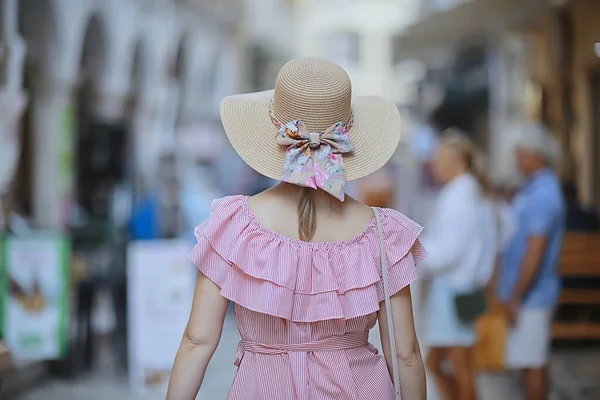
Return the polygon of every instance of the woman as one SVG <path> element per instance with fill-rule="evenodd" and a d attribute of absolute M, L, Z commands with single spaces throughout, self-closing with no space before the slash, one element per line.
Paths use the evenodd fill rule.
<path fill-rule="evenodd" d="M 483 290 L 491 278 L 497 250 L 496 220 L 491 202 L 486 195 L 482 158 L 474 144 L 460 131 L 453 129 L 443 132 L 438 149 L 433 159 L 432 168 L 435 179 L 443 186 L 437 198 L 428 235 L 422 240 L 430 256 L 422 266 L 423 273 L 431 277 L 427 305 L 427 316 L 426 343 L 430 350 L 427 363 L 436 380 L 439 390 L 445 399 L 471 400 L 476 398 L 474 378 L 473 347 L 476 341 L 476 334 L 473 323 L 476 317 L 486 307 Z M 453 375 L 445 375 L 442 365 L 447 359 L 452 366 Z"/>
<path fill-rule="evenodd" d="M 291 61 L 279 72 L 274 91 L 228 97 L 223 101 L 221 109 L 224 128 L 234 148 L 249 166 L 268 178 L 282 180 L 277 186 L 253 197 L 233 196 L 215 201 L 211 217 L 196 229 L 197 243 L 190 256 L 200 270 L 190 319 L 175 360 L 167 400 L 193 400 L 199 390 L 208 364 L 218 344 L 229 301 L 234 301 L 238 326 L 242 337 L 235 362 L 239 369 L 227 398 L 231 400 L 352 399 L 394 399 L 396 395 L 389 370 L 398 363 L 400 391 L 404 400 L 421 400 L 426 398 L 424 370 L 414 329 L 409 284 L 416 279 L 415 266 L 425 255 L 418 238 L 422 228 L 400 213 L 386 209 L 372 209 L 344 194 L 345 183 L 375 172 L 390 159 L 399 141 L 399 113 L 392 103 L 377 97 L 351 97 L 350 79 L 342 68 L 328 61 L 310 58 Z M 368 332 L 379 321 L 385 356 L 368 343 Z M 395 349 L 389 345 L 388 328 L 395 328 Z M 386 306 L 383 283 L 389 283 L 387 292 L 391 295 L 390 307 Z M 386 262 L 389 280 L 382 280 L 382 265 Z M 380 231 L 385 245 L 380 249 Z"/>

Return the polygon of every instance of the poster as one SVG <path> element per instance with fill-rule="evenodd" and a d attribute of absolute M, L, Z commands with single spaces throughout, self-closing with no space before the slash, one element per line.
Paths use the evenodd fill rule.
<path fill-rule="evenodd" d="M 127 258 L 128 294 L 128 329 L 130 385 L 136 392 L 159 391 L 166 390 L 171 368 L 190 314 L 196 275 L 196 270 L 189 261 L 190 243 L 184 240 L 158 240 L 156 241 L 136 241 L 129 245 Z"/>
<path fill-rule="evenodd" d="M 34 237 L 5 237 L 2 243 L 2 255 L 0 265 L 0 303 L 2 307 L 2 330 L 6 344 L 15 359 L 21 361 L 52 360 L 61 358 L 66 355 L 68 342 L 70 291 L 69 246 L 67 240 L 60 236 L 36 236 Z"/>

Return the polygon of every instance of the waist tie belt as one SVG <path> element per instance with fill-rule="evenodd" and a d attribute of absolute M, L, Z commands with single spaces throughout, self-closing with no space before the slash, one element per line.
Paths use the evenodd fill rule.
<path fill-rule="evenodd" d="M 309 352 L 332 351 L 336 351 L 369 346 L 368 341 L 368 332 L 357 332 L 331 337 L 317 341 L 307 343 L 291 344 L 262 344 L 245 340 L 241 340 L 238 345 L 234 365 L 239 366 L 246 352 L 269 355 L 286 354 L 290 352 Z"/>

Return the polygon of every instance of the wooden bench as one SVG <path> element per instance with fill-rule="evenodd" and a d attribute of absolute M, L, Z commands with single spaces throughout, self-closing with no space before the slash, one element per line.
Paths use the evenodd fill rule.
<path fill-rule="evenodd" d="M 600 279 L 600 233 L 567 233 L 564 241 L 560 265 L 560 273 L 563 278 L 573 277 L 586 278 L 586 277 Z M 595 322 L 584 319 L 579 321 L 555 321 L 553 327 L 553 339 L 600 339 L 600 322 Z M 574 305 L 578 306 L 593 305 L 600 306 L 600 289 L 576 288 L 565 288 L 561 293 L 559 305 Z"/>

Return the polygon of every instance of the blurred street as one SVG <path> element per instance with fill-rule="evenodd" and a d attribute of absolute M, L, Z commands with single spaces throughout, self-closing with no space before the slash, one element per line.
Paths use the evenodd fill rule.
<path fill-rule="evenodd" d="M 99 356 L 94 369 L 74 382 L 56 379 L 52 379 L 36 386 L 26 393 L 11 400 L 153 400 L 163 400 L 165 395 L 164 391 L 158 390 L 153 393 L 134 393 L 128 385 L 126 377 L 118 371 L 114 350 L 107 342 L 101 342 L 97 349 Z M 600 350 L 564 350 L 554 354 L 552 361 L 551 378 L 556 387 L 560 386 L 561 390 L 553 390 L 550 400 L 576 399 L 581 400 L 596 400 L 600 392 L 597 382 L 600 377 Z M 217 400 L 225 398 L 235 374 L 236 367 L 232 364 L 239 337 L 232 310 L 226 319 L 220 344 L 210 364 L 198 399 Z M 515 375 L 503 373 L 496 374 L 483 374 L 478 377 L 477 385 L 481 400 L 523 400 L 518 379 Z M 437 391 L 435 383 L 428 377 L 428 400 L 443 400 Z M 379 331 L 377 327 L 370 333 L 370 342 L 380 349 Z M 428 349 L 423 348 L 425 355 Z"/>
<path fill-rule="evenodd" d="M 398 210 L 424 228 L 419 240 L 443 251 L 416 266 L 418 280 L 411 287 L 415 326 L 427 366 L 429 400 L 444 400 L 437 388 L 465 386 L 482 400 L 536 400 L 535 387 L 544 392 L 545 367 L 549 372 L 549 400 L 600 400 L 600 64 L 600 0 L 0 0 L 0 400 L 163 400 L 175 356 L 189 314 L 198 270 L 188 257 L 197 240 L 194 229 L 211 215 L 214 199 L 234 195 L 253 196 L 279 183 L 259 174 L 242 160 L 228 139 L 221 118 L 221 101 L 230 95 L 274 89 L 278 71 L 293 58 L 328 59 L 346 71 L 341 80 L 351 82 L 343 107 L 350 123 L 359 104 L 351 96 L 373 95 L 389 98 L 402 117 L 392 125 L 402 135 L 395 153 L 381 170 L 343 186 L 347 194 L 368 205 Z M 211 360 L 198 399 L 224 400 L 236 371 L 234 360 L 239 336 L 231 306 L 217 352 Z M 263 116 L 267 134 L 277 135 L 276 95 Z M 463 292 L 480 312 L 466 321 L 458 317 Z M 464 213 L 467 203 L 482 210 L 469 231 Z M 309 108 L 289 105 L 291 120 Z M 480 241 L 477 247 L 460 230 L 464 228 Z M 262 144 L 251 128 L 246 140 Z M 377 329 L 371 332 L 371 342 L 380 347 Z M 468 355 L 473 348 L 476 361 L 453 354 Z M 474 190 L 461 192 L 461 181 Z"/>
<path fill-rule="evenodd" d="M 55 380 L 46 383 L 15 400 L 104 400 L 108 399 L 115 400 L 164 400 L 166 392 L 158 390 L 154 393 L 137 394 L 132 392 L 124 376 L 115 369 L 116 362 L 114 352 L 109 345 L 105 344 L 97 349 L 99 353 L 98 364 L 88 376 L 83 377 L 76 382 L 66 382 Z M 225 321 L 221 342 L 207 371 L 198 399 L 224 399 L 230 387 L 236 368 L 233 364 L 236 349 L 239 337 L 232 312 Z"/>
<path fill-rule="evenodd" d="M 131 391 L 123 375 L 115 372 L 115 361 L 113 351 L 105 344 L 99 347 L 100 356 L 97 367 L 88 375 L 74 382 L 57 380 L 45 382 L 23 395 L 11 400 L 147 400 L 164 400 L 164 392 L 159 390 L 154 393 L 136 394 Z M 549 400 L 575 399 L 580 400 L 596 400 L 600 394 L 597 382 L 600 377 L 600 351 L 570 350 L 553 355 L 552 380 L 557 383 L 572 382 L 560 391 L 553 390 Z M 221 342 L 209 367 L 198 400 L 215 400 L 224 399 L 230 387 L 236 368 L 232 362 L 239 337 L 232 312 L 226 320 Z M 483 374 L 478 377 L 478 389 L 481 400 L 519 400 L 523 399 L 516 376 L 508 374 Z M 434 382 L 428 379 L 428 400 L 444 400 L 439 396 Z M 371 334 L 371 342 L 380 348 L 378 329 L 374 329 Z"/>
<path fill-rule="evenodd" d="M 105 345 L 105 350 L 101 346 L 98 350 L 100 355 L 98 365 L 93 372 L 74 383 L 55 380 L 45 383 L 24 395 L 13 400 L 100 400 L 155 400 L 164 399 L 164 392 L 159 391 L 151 394 L 133 394 L 121 374 L 115 373 L 115 360 L 110 347 Z M 225 398 L 231 384 L 236 368 L 233 364 L 237 343 L 239 339 L 233 313 L 230 313 L 226 321 L 221 342 L 209 367 L 198 399 L 212 399 L 217 400 Z M 481 394 L 481 400 L 504 400 L 508 398 L 519 400 L 518 393 L 514 380 L 507 376 L 486 375 L 479 378 L 478 386 Z M 374 329 L 371 333 L 371 342 L 380 349 L 380 343 L 378 329 Z M 433 382 L 429 382 L 429 400 L 435 400 L 439 399 Z"/>

